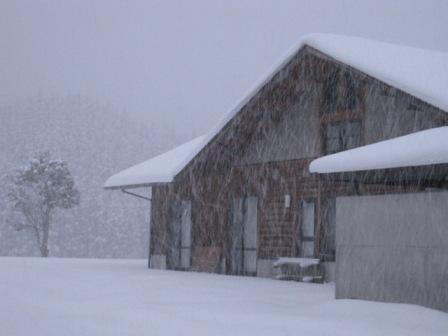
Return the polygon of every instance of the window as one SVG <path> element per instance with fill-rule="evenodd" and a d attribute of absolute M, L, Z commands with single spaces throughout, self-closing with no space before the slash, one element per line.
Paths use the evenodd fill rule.
<path fill-rule="evenodd" d="M 232 200 L 231 209 L 231 230 L 230 253 L 230 274 L 256 274 L 257 268 L 257 207 L 258 201 L 257 197 L 245 197 L 243 198 L 236 198 Z"/>
<path fill-rule="evenodd" d="M 355 83 L 353 78 L 349 72 L 345 72 L 344 75 L 346 87 L 345 98 L 345 106 L 347 110 L 352 110 L 356 108 L 357 106 L 357 95 Z"/>
<path fill-rule="evenodd" d="M 347 71 L 343 72 L 336 70 L 329 74 L 323 86 L 323 99 L 324 103 L 322 112 L 327 114 L 331 113 L 349 111 L 355 110 L 358 105 L 358 94 L 355 80 L 350 72 Z"/>
<path fill-rule="evenodd" d="M 310 200 L 303 200 L 301 203 L 301 218 L 299 240 L 298 244 L 299 248 L 299 257 L 314 257 L 314 241 L 315 219 L 315 205 L 314 201 Z"/>
<path fill-rule="evenodd" d="M 325 261 L 331 261 L 335 260 L 336 246 L 336 205 L 335 198 L 329 198 L 323 202 L 323 222 L 322 228 L 323 226 L 321 241 L 321 258 Z"/>
<path fill-rule="evenodd" d="M 191 258 L 191 201 L 172 201 L 170 204 L 170 216 L 167 231 L 168 235 L 166 243 L 167 245 L 167 264 L 170 269 L 186 269 L 190 268 Z"/>
<path fill-rule="evenodd" d="M 329 123 L 326 127 L 326 153 L 329 154 L 357 147 L 361 145 L 361 123 L 358 121 L 343 121 L 341 122 Z"/>
<path fill-rule="evenodd" d="M 323 86 L 323 95 L 324 107 L 323 109 L 324 113 L 332 113 L 337 110 L 338 98 L 338 72 L 334 72 L 329 75 Z"/>
<path fill-rule="evenodd" d="M 191 261 L 191 228 L 192 224 L 191 219 L 191 201 L 182 201 L 181 206 L 181 221 L 180 219 L 181 227 L 181 260 L 180 260 L 182 268 L 187 269 L 190 267 Z"/>

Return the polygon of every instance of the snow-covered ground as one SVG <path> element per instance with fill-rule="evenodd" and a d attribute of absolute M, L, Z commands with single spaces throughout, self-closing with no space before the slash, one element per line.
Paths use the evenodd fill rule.
<path fill-rule="evenodd" d="M 307 284 L 255 278 L 223 276 L 208 274 L 148 270 L 144 260 L 107 260 L 0 258 L 0 335 L 11 336 L 43 335 L 47 336 L 84 335 L 295 335 L 383 335 L 448 335 L 448 314 L 416 306 L 333 299 L 335 288 L 331 285 Z"/>

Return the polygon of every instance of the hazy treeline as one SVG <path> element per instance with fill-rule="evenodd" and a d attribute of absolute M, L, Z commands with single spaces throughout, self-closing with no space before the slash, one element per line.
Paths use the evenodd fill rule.
<path fill-rule="evenodd" d="M 27 163 L 36 152 L 49 151 L 53 157 L 67 161 L 81 195 L 80 206 L 66 211 L 57 213 L 54 219 L 54 229 L 50 236 L 50 255 L 64 257 L 147 257 L 149 209 L 148 202 L 125 195 L 118 191 L 105 191 L 102 187 L 105 180 L 111 175 L 122 169 L 145 160 L 185 140 L 191 135 L 174 134 L 169 128 L 162 125 L 144 125 L 128 117 L 124 112 L 86 97 L 78 96 L 41 96 L 41 95 L 0 108 L 0 177 Z M 4 188 L 0 188 L 0 255 L 40 255 L 31 233 L 17 232 L 5 222 L 7 217 L 5 202 Z"/>

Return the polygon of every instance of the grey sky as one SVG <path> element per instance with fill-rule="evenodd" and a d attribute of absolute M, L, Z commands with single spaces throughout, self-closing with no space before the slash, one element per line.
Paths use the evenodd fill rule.
<path fill-rule="evenodd" d="M 39 92 L 62 94 L 82 93 L 109 102 L 143 121 L 170 121 L 177 130 L 182 128 L 191 134 L 204 132 L 240 99 L 304 34 L 315 32 L 347 34 L 421 47 L 448 51 L 448 0 L 373 0 L 369 1 L 353 0 L 300 1 L 284 0 L 260 1 L 238 0 L 213 1 L 209 0 L 186 1 L 50 0 L 0 0 L 0 102 L 6 102 Z"/>

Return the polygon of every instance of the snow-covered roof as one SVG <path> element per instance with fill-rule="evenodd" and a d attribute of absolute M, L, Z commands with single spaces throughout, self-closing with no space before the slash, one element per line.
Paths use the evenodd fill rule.
<path fill-rule="evenodd" d="M 321 34 L 312 34 L 303 38 L 298 45 L 290 50 L 285 57 L 268 72 L 248 94 L 205 135 L 194 140 L 190 143 L 173 150 L 179 150 L 183 155 L 167 153 L 117 174 L 110 178 L 106 183 L 105 187 L 119 187 L 121 182 L 129 180 L 136 186 L 162 182 L 171 182 L 178 173 L 193 159 L 254 96 L 268 82 L 292 59 L 303 46 L 308 45 L 335 59 L 417 97 L 448 112 L 448 95 L 445 90 L 448 86 L 448 53 L 439 52 L 353 37 L 339 35 Z M 164 156 L 177 158 L 172 161 Z M 127 178 L 119 179 L 122 174 Z M 168 165 L 162 168 L 162 163 Z M 132 174 L 136 174 L 133 178 Z"/>
<path fill-rule="evenodd" d="M 448 163 L 448 126 L 426 130 L 356 148 L 322 157 L 312 161 L 309 167 L 310 172 L 315 173 L 329 173 L 348 172 L 405 167 Z"/>
<path fill-rule="evenodd" d="M 202 147 L 204 136 L 200 136 L 167 152 L 141 163 L 124 170 L 112 176 L 105 182 L 104 187 L 107 188 L 120 188 L 142 186 L 149 186 L 156 183 L 167 183 L 172 182 L 174 178 L 197 153 Z"/>
<path fill-rule="evenodd" d="M 378 79 L 385 82 L 448 112 L 448 97 L 447 93 L 448 83 L 448 53 L 444 52 L 423 49 L 354 37 L 335 35 L 317 34 L 305 38 L 303 43 L 308 45 L 336 59 Z"/>

